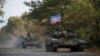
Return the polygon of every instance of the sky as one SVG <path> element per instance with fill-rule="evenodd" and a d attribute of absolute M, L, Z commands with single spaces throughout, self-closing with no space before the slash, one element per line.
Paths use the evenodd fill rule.
<path fill-rule="evenodd" d="M 18 16 L 22 15 L 22 13 L 26 12 L 24 11 L 29 11 L 29 7 L 25 6 L 23 2 L 26 1 L 32 1 L 30 0 L 6 0 L 6 2 L 3 9 L 4 13 L 4 17 L 2 18 L 5 22 L 4 23 L 0 23 L 0 28 L 1 28 L 6 25 L 7 25 L 7 19 L 11 16 Z M 35 1 L 37 0 L 33 0 Z M 1 17 L 0 16 L 0 18 L 1 18 Z"/>

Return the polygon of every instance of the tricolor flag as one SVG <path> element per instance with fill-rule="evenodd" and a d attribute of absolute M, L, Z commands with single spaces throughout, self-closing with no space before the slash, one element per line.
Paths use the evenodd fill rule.
<path fill-rule="evenodd" d="M 61 19 L 61 18 L 60 14 L 56 14 L 58 15 L 51 16 L 50 19 L 51 24 L 56 24 L 60 23 Z"/>

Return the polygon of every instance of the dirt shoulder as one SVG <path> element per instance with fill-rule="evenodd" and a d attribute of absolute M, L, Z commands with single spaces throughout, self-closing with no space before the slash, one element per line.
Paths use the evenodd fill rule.
<path fill-rule="evenodd" d="M 100 55 L 100 48 L 94 47 L 90 47 L 92 48 L 85 49 L 85 53 L 86 52 L 94 53 Z"/>

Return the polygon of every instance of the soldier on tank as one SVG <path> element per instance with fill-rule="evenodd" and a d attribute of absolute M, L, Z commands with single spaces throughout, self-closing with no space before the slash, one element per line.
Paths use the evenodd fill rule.
<path fill-rule="evenodd" d="M 31 40 L 32 37 L 30 32 L 28 32 L 27 35 L 27 39 L 30 40 Z"/>

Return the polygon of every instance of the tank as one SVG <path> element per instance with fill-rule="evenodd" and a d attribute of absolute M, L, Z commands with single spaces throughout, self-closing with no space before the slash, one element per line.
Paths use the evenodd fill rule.
<path fill-rule="evenodd" d="M 60 48 L 70 48 L 70 51 L 73 52 L 83 52 L 86 44 L 86 41 L 82 39 L 79 38 L 76 34 L 72 28 L 72 27 L 67 26 L 67 27 L 64 28 L 66 29 L 59 27 L 58 27 L 53 31 L 51 32 L 53 33 L 49 33 L 47 39 L 46 37 L 46 42 L 45 47 L 46 45 L 46 51 L 49 52 L 57 52 L 57 49 Z"/>
<path fill-rule="evenodd" d="M 31 36 L 31 35 L 32 34 L 28 33 L 26 38 L 24 38 L 24 41 L 22 43 L 22 48 L 24 48 L 24 49 L 28 47 L 31 47 L 42 48 L 42 44 L 40 39 L 39 38 L 35 36 Z"/>

